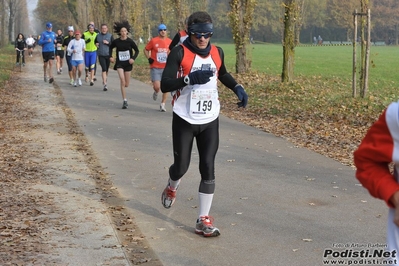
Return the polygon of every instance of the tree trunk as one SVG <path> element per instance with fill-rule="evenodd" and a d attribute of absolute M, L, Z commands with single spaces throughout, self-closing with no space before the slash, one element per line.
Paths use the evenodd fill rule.
<path fill-rule="evenodd" d="M 282 78 L 282 82 L 293 82 L 294 78 L 294 74 L 295 44 L 295 27 L 296 13 L 297 9 L 295 0 L 286 0 L 284 4 L 285 9 L 284 18 L 284 25 L 283 48 L 283 61 Z"/>
<path fill-rule="evenodd" d="M 235 43 L 236 59 L 236 73 L 244 73 L 250 70 L 251 62 L 247 58 L 247 46 L 249 42 L 249 38 L 250 32 L 252 25 L 254 8 L 257 0 L 230 0 L 231 11 L 229 15 L 230 19 L 230 25 L 232 29 L 233 38 Z"/>
<path fill-rule="evenodd" d="M 7 14 L 6 9 L 6 5 L 5 0 L 0 0 L 1 19 L 0 38 L 0 45 L 3 46 L 7 44 L 8 43 L 6 35 L 6 18 Z"/>
<path fill-rule="evenodd" d="M 357 11 L 355 8 L 353 16 L 353 26 L 354 30 L 353 34 L 353 62 L 352 67 L 353 65 L 352 74 L 352 96 L 355 97 L 356 97 L 357 92 L 356 89 L 357 80 L 356 82 L 357 63 L 356 57 L 357 51 L 357 28 L 358 30 L 357 23 Z"/>
<path fill-rule="evenodd" d="M 14 30 L 15 26 L 15 22 L 16 4 L 17 4 L 16 1 L 12 0 L 10 0 L 8 1 L 9 7 L 9 14 L 8 35 L 9 41 L 14 41 L 15 37 L 14 39 L 15 34 Z"/>
<path fill-rule="evenodd" d="M 299 1 L 296 5 L 296 15 L 295 32 L 295 46 L 299 45 L 300 43 L 300 37 L 301 29 L 302 27 L 305 14 L 305 0 L 296 0 Z"/>
<path fill-rule="evenodd" d="M 368 4 L 369 0 L 361 0 L 361 14 L 362 12 L 361 21 L 361 51 L 360 72 L 360 80 L 359 80 L 361 91 L 360 90 L 361 97 L 365 97 L 365 89 L 364 91 L 365 86 L 365 82 L 366 54 L 366 44 L 367 40 L 366 39 L 365 32 L 367 21 L 366 22 L 367 16 Z"/>
<path fill-rule="evenodd" d="M 73 18 L 75 23 L 78 24 L 79 24 L 79 20 L 77 10 L 77 5 L 76 0 L 67 0 L 67 3 L 68 9 L 72 15 Z"/>
<path fill-rule="evenodd" d="M 369 8 L 367 11 L 367 31 L 366 47 L 365 60 L 364 79 L 364 83 L 362 96 L 363 98 L 366 96 L 368 89 L 368 85 L 369 67 L 370 47 L 371 43 L 370 37 L 371 33 L 371 20 L 370 15 L 371 17 L 370 10 Z"/>

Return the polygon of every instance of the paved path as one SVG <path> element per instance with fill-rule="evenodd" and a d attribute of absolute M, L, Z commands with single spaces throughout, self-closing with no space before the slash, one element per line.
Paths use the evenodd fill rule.
<path fill-rule="evenodd" d="M 385 244 L 386 207 L 383 202 L 370 197 L 364 188 L 360 186 L 354 176 L 354 169 L 303 148 L 299 148 L 282 139 L 221 116 L 220 129 L 221 140 L 216 162 L 216 192 L 211 214 L 215 219 L 215 224 L 221 231 L 221 236 L 216 238 L 204 238 L 193 233 L 197 212 L 197 194 L 199 182 L 198 155 L 194 145 L 191 165 L 181 184 L 175 205 L 169 210 L 162 207 L 160 197 L 168 179 L 168 168 L 172 162 L 171 121 L 171 106 L 167 103 L 167 113 L 159 112 L 159 103 L 152 100 L 152 87 L 133 79 L 127 91 L 129 106 L 128 110 L 121 110 L 122 100 L 116 72 L 110 69 L 109 91 L 103 92 L 100 78 L 92 87 L 86 83 L 76 88 L 69 85 L 66 73 L 56 76 L 56 84 L 61 88 L 65 98 L 101 163 L 125 200 L 126 205 L 135 214 L 135 221 L 164 265 L 323 265 L 323 252 L 337 244 Z M 346 250 L 339 247 L 334 249 L 340 251 Z"/>

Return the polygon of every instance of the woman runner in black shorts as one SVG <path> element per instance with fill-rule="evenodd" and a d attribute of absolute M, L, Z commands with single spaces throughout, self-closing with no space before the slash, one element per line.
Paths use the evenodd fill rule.
<path fill-rule="evenodd" d="M 114 40 L 111 44 L 109 48 L 110 60 L 111 63 L 115 63 L 114 70 L 117 70 L 120 80 L 120 86 L 123 100 L 123 104 L 122 109 L 127 109 L 128 106 L 125 88 L 129 86 L 130 79 L 130 75 L 133 68 L 133 64 L 139 53 L 138 48 L 136 44 L 132 39 L 128 37 L 131 27 L 128 21 L 114 22 L 114 32 L 118 34 L 120 37 Z M 116 61 L 112 56 L 112 50 L 116 47 Z"/>

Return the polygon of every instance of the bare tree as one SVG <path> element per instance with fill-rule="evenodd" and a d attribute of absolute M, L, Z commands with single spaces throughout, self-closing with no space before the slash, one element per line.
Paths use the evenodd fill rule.
<path fill-rule="evenodd" d="M 183 30 L 184 28 L 184 22 L 188 15 L 188 5 L 187 0 L 172 0 L 174 7 L 175 12 L 177 19 L 176 24 L 177 22 L 177 29 L 179 30 Z"/>
<path fill-rule="evenodd" d="M 231 10 L 229 14 L 231 28 L 235 45 L 236 57 L 236 73 L 243 73 L 249 71 L 251 63 L 247 58 L 247 46 L 249 43 L 249 37 L 253 19 L 253 14 L 256 3 L 256 0 L 231 0 L 230 3 Z"/>
<path fill-rule="evenodd" d="M 0 45 L 3 46 L 8 43 L 9 39 L 8 41 L 6 33 L 7 31 L 7 22 L 8 14 L 6 11 L 7 7 L 6 9 L 7 4 L 6 0 L 0 0 L 0 14 L 1 18 L 0 23 L 1 23 L 0 34 Z"/>
<path fill-rule="evenodd" d="M 79 21 L 77 9 L 77 5 L 76 0 L 68 0 L 66 1 L 68 9 L 72 15 L 72 17 L 75 23 L 78 24 L 79 24 Z"/>
<path fill-rule="evenodd" d="M 370 43 L 370 37 L 368 33 L 366 39 L 366 29 L 369 30 L 370 25 L 368 25 L 369 15 L 368 11 L 369 9 L 369 0 L 361 0 L 361 11 L 363 15 L 361 17 L 361 51 L 360 80 L 360 84 L 361 92 L 360 90 L 361 97 L 365 97 L 367 91 L 368 83 L 368 64 L 369 50 L 368 50 Z"/>
<path fill-rule="evenodd" d="M 9 13 L 8 30 L 8 37 L 9 41 L 11 41 L 15 39 L 15 20 L 17 12 L 20 2 L 20 0 L 8 0 L 8 4 L 9 10 L 8 8 Z"/>
<path fill-rule="evenodd" d="M 294 79 L 294 74 L 295 44 L 295 31 L 296 21 L 298 9 L 296 0 L 285 0 L 283 4 L 284 6 L 284 24 L 283 47 L 283 61 L 282 78 L 282 82 L 292 82 Z"/>

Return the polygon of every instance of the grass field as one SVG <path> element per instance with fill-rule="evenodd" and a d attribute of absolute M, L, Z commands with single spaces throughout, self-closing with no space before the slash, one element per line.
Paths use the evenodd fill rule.
<path fill-rule="evenodd" d="M 337 78 L 346 82 L 351 90 L 352 74 L 353 49 L 352 46 L 300 46 L 295 48 L 295 76 L 315 77 L 327 79 L 332 78 Z M 382 88 L 399 87 L 399 47 L 393 46 L 372 46 L 370 54 L 369 83 L 369 87 L 371 91 L 378 90 L 379 92 Z M 282 69 L 282 46 L 275 44 L 253 44 L 250 49 L 249 57 L 252 62 L 252 70 L 272 76 L 280 76 Z M 225 55 L 225 62 L 227 69 L 231 72 L 235 72 L 235 53 L 234 44 L 214 43 L 223 48 Z M 144 57 L 139 56 L 137 64 L 148 64 Z M 360 46 L 357 47 L 358 62 L 359 64 L 360 50 Z M 144 48 L 140 47 L 141 51 Z"/>
<path fill-rule="evenodd" d="M 315 86 L 331 90 L 331 97 L 338 99 L 352 95 L 352 64 L 353 50 L 352 46 L 300 46 L 295 48 L 295 74 L 296 80 L 299 84 L 304 83 L 310 85 L 313 81 Z M 399 47 L 393 46 L 372 46 L 370 54 L 369 83 L 369 90 L 367 96 L 374 98 L 384 98 L 383 105 L 392 100 L 396 100 L 398 94 L 399 80 Z M 282 46 L 275 44 L 254 44 L 250 50 L 249 57 L 252 62 L 252 71 L 268 77 L 268 79 L 277 79 L 277 83 L 273 86 L 281 87 L 278 81 L 282 71 Z M 235 53 L 234 44 L 214 43 L 223 48 L 225 55 L 225 63 L 228 70 L 233 74 L 235 70 Z M 143 56 L 139 56 L 137 62 L 138 66 L 144 67 L 148 67 L 148 63 Z M 261 82 L 257 84 L 251 82 L 251 88 L 259 86 L 263 87 L 265 84 Z M 144 75 L 148 75 L 148 71 L 139 71 L 138 76 Z M 360 48 L 358 45 L 357 50 L 357 54 L 360 58 Z M 359 72 L 356 77 L 359 78 Z M 359 86 L 356 91 L 359 92 Z M 358 65 L 358 72 L 360 68 Z"/>
<path fill-rule="evenodd" d="M 8 80 L 15 66 L 15 57 L 16 55 L 15 50 L 13 46 L 8 46 L 1 49 L 0 50 L 0 84 L 1 88 L 3 83 L 7 80 Z"/>
<path fill-rule="evenodd" d="M 352 46 L 300 46 L 295 48 L 295 76 L 319 77 L 328 78 L 334 77 L 351 82 L 352 78 L 352 68 L 353 50 Z M 369 72 L 370 86 L 370 90 L 378 89 L 382 86 L 399 86 L 399 48 L 395 46 L 372 46 L 370 51 L 370 67 Z M 282 46 L 273 44 L 254 44 L 251 49 L 252 69 L 272 75 L 280 76 L 282 69 Z M 230 71 L 234 71 L 235 59 L 234 44 L 218 44 L 224 49 L 226 57 L 226 65 Z M 358 61 L 360 56 L 360 48 L 358 45 L 357 49 Z"/>
<path fill-rule="evenodd" d="M 249 96 L 249 104 L 245 111 L 239 110 L 235 107 L 236 97 L 231 91 L 220 86 L 220 97 L 222 104 L 222 113 L 247 124 L 286 138 L 301 146 L 305 146 L 315 151 L 350 165 L 352 164 L 352 154 L 370 126 L 374 122 L 390 102 L 398 100 L 399 90 L 399 47 L 393 46 L 371 46 L 369 77 L 369 89 L 364 99 L 359 97 L 360 89 L 357 85 L 357 98 L 352 98 L 352 62 L 353 50 L 352 46 L 311 46 L 295 47 L 295 82 L 291 84 L 282 84 L 280 78 L 282 67 L 282 46 L 271 44 L 256 44 L 251 47 L 250 59 L 252 60 L 252 69 L 250 73 L 235 75 L 235 53 L 233 44 L 214 43 L 224 49 L 226 67 L 245 88 Z M 133 71 L 133 77 L 149 83 L 149 68 L 147 60 L 140 54 Z M 357 53 L 360 57 L 360 46 Z"/>

